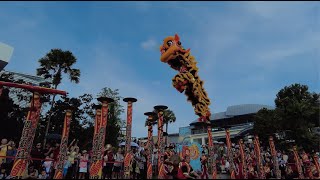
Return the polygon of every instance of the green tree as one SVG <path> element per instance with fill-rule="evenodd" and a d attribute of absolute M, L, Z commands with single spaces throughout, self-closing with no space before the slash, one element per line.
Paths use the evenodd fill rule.
<path fill-rule="evenodd" d="M 73 68 L 73 66 L 77 61 L 76 57 L 69 51 L 64 51 L 60 49 L 51 49 L 44 57 L 39 60 L 40 66 L 37 70 L 37 75 L 40 76 L 44 77 L 46 79 L 51 79 L 52 81 L 52 88 L 57 89 L 58 87 L 61 83 L 63 75 L 64 74 L 68 75 L 69 78 L 71 82 L 79 83 L 80 77 L 80 70 L 78 69 Z M 52 114 L 50 112 L 47 117 L 47 123 L 46 127 L 45 136 L 48 134 L 49 128 L 50 123 Z M 51 106 L 49 111 L 51 112 L 55 102 L 55 95 L 53 95 L 51 103 Z M 44 143 L 45 145 L 45 140 Z"/>
<path fill-rule="evenodd" d="M 93 136 L 93 132 L 91 133 L 90 127 L 92 127 L 91 119 L 93 114 L 91 106 L 93 105 L 92 100 L 92 95 L 88 94 L 83 95 L 78 97 L 67 98 L 69 97 L 63 97 L 57 101 L 54 105 L 52 109 L 52 119 L 55 120 L 50 122 L 50 127 L 49 132 L 56 134 L 61 134 L 64 127 L 63 128 L 66 107 L 72 107 L 72 117 L 70 127 L 69 135 L 69 139 L 75 139 L 79 140 L 78 146 L 85 148 L 88 144 L 88 141 L 92 140 Z M 39 133 L 46 133 L 43 131 Z M 41 134 L 40 137 L 44 137 Z M 46 112 L 49 113 L 51 112 Z"/>
<path fill-rule="evenodd" d="M 283 138 L 290 139 L 294 139 L 297 145 L 301 146 L 307 150 L 310 150 L 318 146 L 319 138 L 316 134 L 312 132 L 312 128 L 319 126 L 319 113 L 320 105 L 319 100 L 320 94 L 314 93 L 309 92 L 307 85 L 293 84 L 289 86 L 286 86 L 278 92 L 276 96 L 275 103 L 276 107 L 274 111 L 260 110 L 255 117 L 255 122 L 254 129 L 262 138 L 266 139 L 271 133 L 292 132 L 289 138 L 288 136 Z"/>
<path fill-rule="evenodd" d="M 113 99 L 115 101 L 112 103 L 110 103 L 109 108 L 108 115 L 108 119 L 106 131 L 106 144 L 110 144 L 115 147 L 119 146 L 118 145 L 118 137 L 120 137 L 120 130 L 122 121 L 120 117 L 123 112 L 124 114 L 124 109 L 120 102 L 121 97 L 118 89 L 113 90 L 113 89 L 106 87 L 102 89 L 100 93 L 98 93 L 98 97 L 108 97 Z"/>

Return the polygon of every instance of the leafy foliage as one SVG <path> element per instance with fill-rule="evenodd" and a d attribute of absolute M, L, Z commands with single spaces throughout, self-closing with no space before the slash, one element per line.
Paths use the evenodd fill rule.
<path fill-rule="evenodd" d="M 113 99 L 115 101 L 112 103 L 110 103 L 109 108 L 108 115 L 108 119 L 106 131 L 106 144 L 110 144 L 115 147 L 118 146 L 118 139 L 116 138 L 120 137 L 121 120 L 120 115 L 124 112 L 124 108 L 120 103 L 120 99 L 122 98 L 119 94 L 119 90 L 117 89 L 113 90 L 110 88 L 106 87 L 102 89 L 100 93 L 98 93 L 98 97 L 108 97 Z"/>
<path fill-rule="evenodd" d="M 287 139 L 294 139 L 297 145 L 309 150 L 319 147 L 319 136 L 312 132 L 312 129 L 319 126 L 320 117 L 319 116 L 320 105 L 319 100 L 320 94 L 308 92 L 308 86 L 305 85 L 295 84 L 292 85 L 287 87 L 287 86 L 280 90 L 276 96 L 275 102 L 276 106 L 275 110 L 269 110 L 263 109 L 258 112 L 255 117 L 255 122 L 254 129 L 257 134 L 262 138 L 266 140 L 268 136 L 274 133 L 281 133 L 291 131 L 290 135 L 287 133 L 284 134 L 285 136 L 283 140 Z"/>

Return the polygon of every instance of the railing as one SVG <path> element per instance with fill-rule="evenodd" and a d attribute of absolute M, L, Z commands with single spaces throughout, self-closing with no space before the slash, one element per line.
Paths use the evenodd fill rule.
<path fill-rule="evenodd" d="M 239 124 L 230 128 L 230 130 L 240 130 L 245 129 L 249 127 L 253 126 L 253 123 L 245 123 L 243 124 Z M 191 133 L 192 135 L 197 134 L 202 134 L 207 133 L 207 129 L 195 129 L 197 130 L 192 130 Z M 212 132 L 217 132 L 224 131 L 224 129 L 220 129 L 214 128 L 213 127 Z"/>

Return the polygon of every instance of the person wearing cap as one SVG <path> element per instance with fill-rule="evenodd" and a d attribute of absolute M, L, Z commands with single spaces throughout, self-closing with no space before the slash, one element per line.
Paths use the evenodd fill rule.
<path fill-rule="evenodd" d="M 85 179 L 85 176 L 87 172 L 88 166 L 89 155 L 88 154 L 86 150 L 83 150 L 82 153 L 82 155 L 80 155 L 79 171 L 79 179 Z"/>

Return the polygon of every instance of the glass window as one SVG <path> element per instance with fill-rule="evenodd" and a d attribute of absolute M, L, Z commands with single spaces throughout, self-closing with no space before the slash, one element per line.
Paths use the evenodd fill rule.
<path fill-rule="evenodd" d="M 197 139 L 193 139 L 194 144 L 195 143 L 199 143 L 198 144 L 202 145 L 202 138 L 195 138 Z"/>

